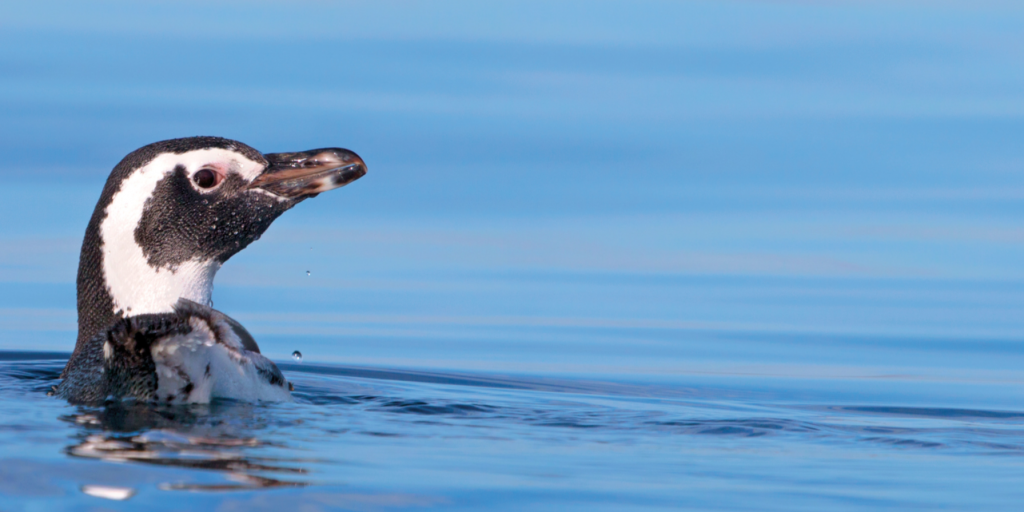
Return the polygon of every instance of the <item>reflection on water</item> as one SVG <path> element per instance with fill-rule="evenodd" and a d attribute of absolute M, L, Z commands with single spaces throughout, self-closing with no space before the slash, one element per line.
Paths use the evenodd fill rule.
<path fill-rule="evenodd" d="M 133 403 L 109 403 L 102 407 L 70 406 L 45 394 L 57 379 L 63 362 L 60 355 L 36 354 L 37 360 L 22 359 L 23 354 L 0 353 L 0 387 L 7 396 L 0 436 L 15 439 L 30 453 L 63 454 L 51 463 L 16 461 L 7 465 L 21 471 L 2 475 L 8 482 L 0 491 L 15 497 L 27 491 L 60 497 L 62 487 L 88 497 L 165 509 L 160 492 L 184 490 L 198 506 L 217 495 L 239 497 L 237 508 L 281 506 L 300 502 L 316 509 L 371 510 L 436 506 L 475 509 L 494 501 L 479 501 L 479 494 L 550 486 L 563 499 L 586 502 L 611 494 L 633 504 L 671 505 L 680 485 L 712 485 L 718 480 L 775 478 L 790 486 L 805 487 L 814 467 L 824 465 L 834 474 L 859 474 L 876 463 L 898 466 L 900 473 L 846 482 L 841 491 L 882 495 L 891 484 L 909 485 L 935 472 L 935 461 L 950 457 L 967 467 L 988 467 L 972 478 L 962 474 L 941 500 L 967 485 L 995 487 L 1000 479 L 978 481 L 989 471 L 1010 471 L 1024 466 L 1014 455 L 1024 454 L 1024 411 L 834 403 L 812 400 L 782 403 L 763 394 L 764 381 L 752 389 L 737 381 L 728 390 L 712 384 L 674 391 L 658 386 L 319 365 L 283 365 L 296 386 L 296 403 L 259 405 L 228 401 L 173 407 Z M 509 500 L 507 508 L 521 509 L 552 498 L 528 493 Z M 780 464 L 789 465 L 789 473 L 769 469 Z"/>
<path fill-rule="evenodd" d="M 84 485 L 80 488 L 83 493 L 88 495 L 111 500 L 120 501 L 126 500 L 134 496 L 136 491 L 131 488 L 93 485 Z"/>
<path fill-rule="evenodd" d="M 75 406 L 72 413 L 59 415 L 56 419 L 73 427 L 73 443 L 63 449 L 71 457 L 121 463 L 132 463 L 221 472 L 227 483 L 160 482 L 157 487 L 166 490 L 198 490 L 215 491 L 307 486 L 308 482 L 296 478 L 309 472 L 303 466 L 304 460 L 297 458 L 263 457 L 253 455 L 246 450 L 269 444 L 257 438 L 262 426 L 274 419 L 265 417 L 269 411 L 257 405 L 230 401 L 221 401 L 211 404 L 195 404 L 183 406 L 161 406 L 131 402 L 111 402 L 102 407 Z M 39 393 L 49 390 L 58 380 L 62 365 L 59 358 L 55 361 L 26 361 L 4 367 L 3 382 L 21 392 Z M 104 498 L 122 500 L 130 498 L 136 492 L 129 488 L 91 485 L 81 487 L 83 493 Z M 13 354 L 14 359 L 25 354 Z"/>
<path fill-rule="evenodd" d="M 222 423 L 233 424 L 258 425 L 258 408 L 247 404 L 221 403 L 205 406 L 164 407 L 130 403 L 113 403 L 103 407 L 83 408 L 74 414 L 59 418 L 78 427 L 78 443 L 67 447 L 65 451 L 69 456 L 96 459 L 111 462 L 129 462 L 224 472 L 228 484 L 160 483 L 159 488 L 167 490 L 231 490 L 306 486 L 304 481 L 278 479 L 252 473 L 275 474 L 293 476 L 308 473 L 301 466 L 301 460 L 285 460 L 249 456 L 243 449 L 261 446 L 262 442 L 255 437 L 233 437 L 225 434 L 215 426 Z M 208 435 L 194 435 L 195 430 L 206 430 Z"/>

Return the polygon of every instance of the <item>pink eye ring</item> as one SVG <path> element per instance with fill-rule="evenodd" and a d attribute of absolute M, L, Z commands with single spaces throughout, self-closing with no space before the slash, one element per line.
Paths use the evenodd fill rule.
<path fill-rule="evenodd" d="M 220 174 L 210 169 L 201 169 L 193 175 L 193 181 L 201 188 L 207 189 L 216 186 L 221 180 Z"/>

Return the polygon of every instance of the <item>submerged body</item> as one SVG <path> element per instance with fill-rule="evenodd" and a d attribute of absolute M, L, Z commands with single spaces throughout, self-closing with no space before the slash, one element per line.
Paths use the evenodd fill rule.
<path fill-rule="evenodd" d="M 250 400 L 289 400 L 288 384 L 274 364 L 260 354 L 255 340 L 236 322 L 210 307 L 213 279 L 221 264 L 259 237 L 278 216 L 306 198 L 345 185 L 365 174 L 365 163 L 352 152 L 337 148 L 265 155 L 237 141 L 213 137 L 194 137 L 153 143 L 130 154 L 112 171 L 85 233 L 79 267 L 78 286 L 79 333 L 76 348 L 63 373 L 57 394 L 77 403 L 127 398 L 168 402 L 206 402 L 216 397 Z"/>
<path fill-rule="evenodd" d="M 182 298 L 173 313 L 140 315 L 122 319 L 103 332 L 88 340 L 76 357 L 70 361 L 63 380 L 56 390 L 58 394 L 74 402 L 99 402 L 111 397 L 168 403 L 207 403 L 217 396 L 249 401 L 284 401 L 290 399 L 290 386 L 275 364 L 256 351 L 247 349 L 233 322 L 220 312 Z"/>

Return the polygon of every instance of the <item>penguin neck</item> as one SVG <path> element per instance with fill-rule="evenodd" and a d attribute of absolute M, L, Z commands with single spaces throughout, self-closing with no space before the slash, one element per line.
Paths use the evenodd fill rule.
<path fill-rule="evenodd" d="M 115 240 L 104 243 L 102 268 L 103 284 L 112 301 L 112 308 L 115 313 L 125 316 L 172 312 L 179 299 L 184 298 L 203 305 L 212 306 L 211 299 L 215 275 L 221 264 L 215 260 L 192 259 L 170 266 L 153 266 L 133 238 L 126 241 Z"/>
<path fill-rule="evenodd" d="M 79 270 L 78 295 L 80 305 L 91 298 L 103 296 L 110 303 L 106 308 L 115 316 L 128 316 L 144 314 L 172 312 L 179 299 L 184 298 L 203 305 L 212 306 L 213 280 L 222 263 L 215 260 L 189 260 L 173 266 L 152 266 L 134 243 L 125 244 L 107 243 L 100 246 L 99 254 L 87 258 L 90 248 L 84 246 Z"/>
<path fill-rule="evenodd" d="M 221 265 L 220 261 L 194 259 L 172 266 L 163 267 L 151 265 L 134 239 L 132 231 L 121 233 L 118 227 L 105 222 L 102 215 L 96 215 L 87 228 L 80 259 L 77 283 L 79 332 L 76 350 L 86 341 L 111 325 L 119 318 L 143 314 L 172 312 L 179 299 L 184 298 L 203 305 L 212 306 L 213 280 Z"/>
<path fill-rule="evenodd" d="M 83 248 L 83 257 L 79 267 L 78 287 L 79 343 L 84 341 L 112 325 L 119 318 L 144 314 L 172 312 L 179 299 L 184 298 L 200 304 L 212 307 L 213 280 L 220 264 L 216 262 L 187 261 L 173 269 L 150 267 L 143 261 L 106 258 L 113 255 L 103 250 L 101 258 L 84 258 L 89 249 Z M 100 260 L 100 265 L 90 267 L 89 263 Z M 113 269 L 117 274 L 109 274 Z"/>
<path fill-rule="evenodd" d="M 171 312 L 181 297 L 200 304 L 212 306 L 211 297 L 214 277 L 221 264 L 217 262 L 185 262 L 174 269 L 150 267 L 145 260 L 117 258 L 117 253 L 103 246 L 97 227 L 94 222 L 87 228 L 80 259 L 77 282 L 78 336 L 72 360 L 87 346 L 90 339 L 109 328 L 120 318 L 142 314 Z M 106 276 L 113 269 L 122 269 L 124 274 L 113 280 L 114 286 Z"/>
<path fill-rule="evenodd" d="M 184 298 L 203 305 L 212 307 L 213 280 L 220 264 L 210 261 L 187 261 L 170 268 L 149 266 L 145 260 L 140 261 L 133 259 L 121 260 L 112 257 L 104 265 L 105 285 L 111 297 L 114 312 L 126 316 L 172 312 L 179 299 Z M 113 254 L 104 254 L 105 258 Z"/>

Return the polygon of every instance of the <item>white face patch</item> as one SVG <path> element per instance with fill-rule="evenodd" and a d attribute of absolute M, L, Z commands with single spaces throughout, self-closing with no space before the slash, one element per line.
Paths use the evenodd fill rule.
<path fill-rule="evenodd" d="M 100 236 L 103 246 L 103 274 L 116 311 L 121 311 L 129 315 L 170 312 L 180 297 L 205 305 L 210 305 L 213 279 L 220 265 L 216 260 L 192 260 L 181 263 L 174 269 L 150 266 L 142 248 L 135 240 L 135 231 L 142 217 L 146 201 L 151 197 L 158 183 L 178 166 L 183 166 L 190 178 L 202 168 L 217 169 L 236 174 L 247 182 L 251 182 L 265 169 L 264 164 L 253 161 L 236 152 L 218 148 L 210 148 L 178 154 L 162 154 L 126 178 L 106 209 L 106 216 L 100 225 Z"/>

